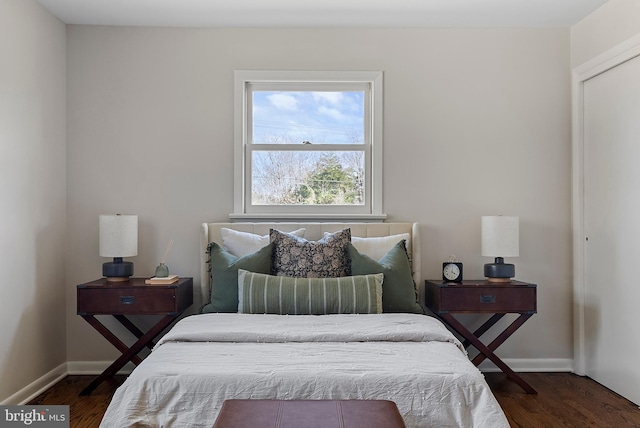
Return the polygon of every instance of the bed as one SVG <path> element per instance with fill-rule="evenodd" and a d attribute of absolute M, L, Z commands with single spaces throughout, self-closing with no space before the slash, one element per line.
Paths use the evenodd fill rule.
<path fill-rule="evenodd" d="M 509 427 L 506 418 L 480 372 L 468 359 L 459 341 L 436 319 L 421 313 L 415 289 L 421 278 L 419 226 L 414 223 L 204 223 L 201 229 L 201 313 L 184 318 L 159 340 L 153 351 L 131 374 L 115 393 L 100 427 L 212 427 L 225 399 L 321 399 L 334 400 L 357 399 L 381 399 L 395 401 L 407 427 Z M 345 239 L 345 233 L 349 234 L 347 277 L 294 279 L 273 271 L 280 238 L 287 244 L 314 245 Z M 224 299 L 215 300 L 221 281 L 217 267 L 216 250 L 235 267 L 268 247 L 271 266 L 269 273 L 252 272 L 241 267 L 233 271 L 237 285 Z M 407 258 L 413 296 L 409 299 L 407 289 L 401 297 L 384 286 L 395 285 L 395 266 L 390 263 L 392 253 Z M 323 306 L 314 307 L 316 290 L 323 290 Z M 296 252 L 294 265 L 298 268 L 306 256 L 304 252 Z M 317 254 L 307 264 L 327 265 L 331 261 L 317 259 Z M 234 248 L 237 236 L 251 239 Z M 324 255 L 336 256 L 323 245 Z M 382 271 L 367 273 L 376 265 Z M 239 254 L 228 255 L 232 249 Z"/>

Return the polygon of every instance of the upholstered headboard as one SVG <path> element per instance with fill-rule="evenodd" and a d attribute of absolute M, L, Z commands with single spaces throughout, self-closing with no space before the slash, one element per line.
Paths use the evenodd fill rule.
<path fill-rule="evenodd" d="M 406 244 L 408 252 L 411 258 L 415 282 L 419 283 L 421 276 L 421 262 L 419 229 L 417 223 L 338 223 L 320 222 L 298 223 L 283 222 L 281 223 L 203 223 L 201 231 L 201 293 L 204 302 L 210 298 L 210 279 L 208 269 L 207 245 L 212 241 L 222 245 L 221 228 L 225 228 L 267 236 L 272 228 L 287 232 L 302 228 L 306 229 L 305 238 L 309 240 L 320 240 L 325 232 L 334 232 L 350 227 L 352 236 L 368 238 L 408 233 L 411 237 Z"/>

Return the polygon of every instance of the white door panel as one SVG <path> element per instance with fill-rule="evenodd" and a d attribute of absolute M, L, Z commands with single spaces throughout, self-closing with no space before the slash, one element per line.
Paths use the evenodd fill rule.
<path fill-rule="evenodd" d="M 588 239 L 585 243 L 585 365 L 587 375 L 637 404 L 640 403 L 640 260 L 640 58 L 637 57 L 584 82 L 584 209 L 585 231 Z"/>

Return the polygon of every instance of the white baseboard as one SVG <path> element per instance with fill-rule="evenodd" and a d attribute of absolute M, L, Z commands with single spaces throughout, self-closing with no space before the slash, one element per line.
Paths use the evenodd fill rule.
<path fill-rule="evenodd" d="M 113 361 L 71 361 L 62 364 L 29 384 L 20 390 L 0 402 L 0 405 L 22 405 L 30 401 L 61 380 L 68 375 L 100 375 Z M 133 363 L 129 363 L 117 374 L 130 374 L 134 367 Z"/>
<path fill-rule="evenodd" d="M 63 363 L 49 372 L 29 384 L 4 400 L 0 402 L 0 405 L 22 405 L 28 402 L 49 388 L 62 379 L 68 374 L 67 367 L 67 363 Z"/>
<path fill-rule="evenodd" d="M 573 372 L 574 368 L 573 359 L 556 359 L 552 358 L 544 359 L 536 359 L 516 358 L 512 359 L 506 358 L 502 361 L 509 366 L 514 372 Z M 483 372 L 500 372 L 501 370 L 490 361 L 486 360 L 480 364 L 479 369 Z"/>
<path fill-rule="evenodd" d="M 68 375 L 98 375 L 112 363 L 111 361 L 69 361 L 57 367 L 4 400 L 0 402 L 0 405 L 25 404 Z M 510 359 L 506 358 L 502 360 L 515 372 L 573 372 L 573 359 Z M 485 360 L 478 368 L 483 372 L 499 372 L 500 370 L 492 362 Z M 132 363 L 128 363 L 118 374 L 129 375 L 135 366 Z"/>

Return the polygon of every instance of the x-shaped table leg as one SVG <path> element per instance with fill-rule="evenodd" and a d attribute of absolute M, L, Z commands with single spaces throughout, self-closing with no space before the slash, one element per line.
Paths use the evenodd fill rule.
<path fill-rule="evenodd" d="M 129 348 L 92 315 L 81 315 L 84 319 L 98 331 L 123 354 L 117 359 L 86 387 L 80 393 L 81 396 L 88 395 L 102 382 L 116 374 L 127 362 L 131 361 L 136 365 L 140 364 L 141 360 L 137 355 L 144 347 L 150 347 L 152 342 L 178 315 L 166 315 L 160 320 L 149 330 L 140 336 L 133 331 L 139 339 Z M 141 333 L 129 320 L 122 324 L 129 329 L 125 323 L 129 323 L 134 329 Z M 122 323 L 122 319 L 118 320 Z"/>
<path fill-rule="evenodd" d="M 500 319 L 502 314 L 496 314 L 473 334 L 448 312 L 438 315 L 443 319 L 457 332 L 466 339 L 465 343 L 469 343 L 478 349 L 481 353 L 472 360 L 473 364 L 477 366 L 486 358 L 490 360 L 497 366 L 511 379 L 515 382 L 526 392 L 530 394 L 535 394 L 538 392 L 526 382 L 501 360 L 494 352 L 496 349 L 528 319 L 534 314 L 522 314 L 487 346 L 479 340 L 479 336 L 485 332 Z"/>
<path fill-rule="evenodd" d="M 113 315 L 120 323 L 139 339 L 145 334 L 138 328 L 127 318 L 123 315 Z M 152 349 L 155 344 L 152 340 L 147 344 L 147 348 Z M 122 349 L 121 352 L 125 352 Z M 137 365 L 140 363 L 134 363 Z"/>

